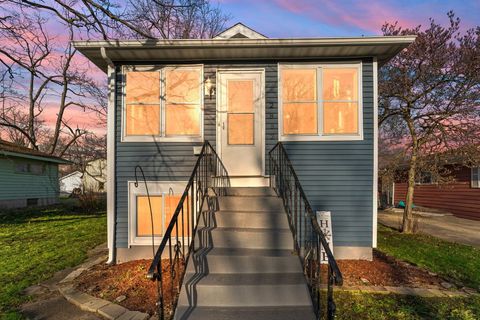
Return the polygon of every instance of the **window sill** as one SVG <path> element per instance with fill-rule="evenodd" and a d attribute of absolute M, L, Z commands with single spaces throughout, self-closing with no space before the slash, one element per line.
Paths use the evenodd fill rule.
<path fill-rule="evenodd" d="M 316 136 L 304 135 L 288 135 L 284 136 L 280 136 L 279 141 L 286 142 L 294 142 L 296 141 L 300 142 L 305 141 L 305 142 L 312 141 L 310 142 L 321 141 L 360 141 L 364 140 L 362 135 L 328 135 L 320 136 L 314 135 Z"/>
<path fill-rule="evenodd" d="M 121 142 L 159 142 L 172 143 L 183 142 L 187 143 L 196 142 L 202 142 L 204 141 L 203 136 L 196 136 L 174 137 L 165 137 L 145 136 L 123 136 Z"/>

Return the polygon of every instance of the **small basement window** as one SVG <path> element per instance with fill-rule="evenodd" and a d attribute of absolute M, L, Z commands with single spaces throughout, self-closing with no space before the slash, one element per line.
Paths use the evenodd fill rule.
<path fill-rule="evenodd" d="M 202 107 L 203 101 L 202 70 L 200 66 L 174 66 L 157 69 L 144 67 L 135 67 L 125 68 L 125 90 L 123 118 L 123 141 L 169 141 L 176 142 L 201 141 L 203 132 L 203 112 Z"/>
<path fill-rule="evenodd" d="M 480 167 L 473 167 L 475 168 L 471 168 L 471 187 L 474 188 L 480 188 Z"/>
<path fill-rule="evenodd" d="M 280 103 L 279 112 L 279 133 L 281 141 L 351 140 L 363 140 L 362 103 L 361 63 L 354 64 L 324 64 L 320 65 L 290 64 L 280 65 L 279 78 Z"/>
<path fill-rule="evenodd" d="M 133 182 L 129 182 L 129 245 L 151 245 L 152 241 L 152 230 L 154 237 L 155 245 L 159 244 L 174 214 L 186 186 L 186 182 L 147 182 L 150 198 L 150 204 L 145 185 L 140 182 L 137 188 Z M 189 225 L 188 219 L 190 212 L 191 200 L 187 198 L 184 205 L 183 228 L 184 231 L 183 236 L 187 236 L 187 229 Z M 182 224 L 180 221 L 179 226 L 179 237 L 182 237 Z M 177 237 L 176 230 L 173 230 L 172 236 Z M 150 213 L 150 205 L 152 210 L 152 216 Z M 153 230 L 152 227 L 152 219 L 153 221 Z M 179 221 L 183 218 L 179 217 Z"/>

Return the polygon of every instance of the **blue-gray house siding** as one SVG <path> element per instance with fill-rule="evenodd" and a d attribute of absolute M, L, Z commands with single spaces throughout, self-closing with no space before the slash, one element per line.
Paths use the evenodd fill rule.
<path fill-rule="evenodd" d="M 285 146 L 309 200 L 315 210 L 332 210 L 334 239 L 335 246 L 372 247 L 373 165 L 373 70 L 372 59 L 363 59 L 363 119 L 364 141 L 348 141 L 284 142 Z M 135 180 L 134 171 L 136 165 L 141 165 L 144 169 L 147 180 L 170 181 L 184 181 L 188 180 L 196 160 L 192 148 L 201 143 L 187 143 L 121 142 L 121 121 L 123 76 L 120 67 L 117 67 L 116 90 L 115 160 L 116 210 L 116 248 L 124 248 L 128 247 L 128 191 L 127 182 Z M 265 139 L 266 167 L 268 172 L 268 152 L 278 141 L 278 61 L 250 63 L 246 62 L 236 63 L 204 63 L 204 77 L 215 81 L 217 68 L 265 68 Z M 204 138 L 210 141 L 215 148 L 216 137 L 216 99 L 205 97 L 204 104 Z"/>

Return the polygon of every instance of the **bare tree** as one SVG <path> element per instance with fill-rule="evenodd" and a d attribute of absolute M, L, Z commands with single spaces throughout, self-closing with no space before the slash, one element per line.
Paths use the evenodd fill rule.
<path fill-rule="evenodd" d="M 8 2 L 24 7 L 38 9 L 53 14 L 66 24 L 85 32 L 88 37 L 100 37 L 105 40 L 119 38 L 119 37 L 156 39 L 161 38 L 165 39 L 174 38 L 199 38 L 210 37 L 222 30 L 226 22 L 230 19 L 229 15 L 223 13 L 218 6 L 214 6 L 207 0 L 129 0 L 125 2 L 104 0 L 58 0 L 51 2 L 47 2 L 39 0 L 8 0 Z"/>
<path fill-rule="evenodd" d="M 382 28 L 384 35 L 417 35 L 416 41 L 381 69 L 379 75 L 379 120 L 382 136 L 392 148 L 400 146 L 407 161 L 408 175 L 408 189 L 402 227 L 404 233 L 412 232 L 412 207 L 416 177 L 420 168 L 426 167 L 442 176 L 439 172 L 443 162 L 439 160 L 439 155 L 446 155 L 448 150 L 465 150 L 461 152 L 475 152 L 478 148 L 468 146 L 477 146 L 479 142 L 480 96 L 480 27 L 469 30 L 462 35 L 459 31 L 460 20 L 449 11 L 450 24 L 445 28 L 431 19 L 428 28 L 423 29 L 419 26 L 413 29 L 404 29 L 396 24 L 385 24 Z"/>
<path fill-rule="evenodd" d="M 103 117 L 105 112 L 104 96 L 93 79 L 88 76 L 88 69 L 78 66 L 74 61 L 76 51 L 69 41 L 60 43 L 50 34 L 45 29 L 46 18 L 36 13 L 21 12 L 12 12 L 4 19 L 0 21 L 0 36 L 8 45 L 0 47 L 0 60 L 3 72 L 2 76 L 11 80 L 2 82 L 2 89 L 0 117 L 0 125 L 9 129 L 11 135 L 15 136 L 17 141 L 21 138 L 27 141 L 29 146 L 38 150 L 42 144 L 46 152 L 62 156 L 69 147 L 78 139 L 88 131 L 84 128 L 72 127 L 66 117 L 66 111 L 74 107 L 97 112 Z M 42 119 L 45 109 L 56 107 L 56 116 L 53 128 L 46 130 Z M 57 149 L 61 135 L 69 137 L 69 141 L 61 149 Z M 73 37 L 73 28 L 69 28 L 68 33 L 70 41 Z"/>

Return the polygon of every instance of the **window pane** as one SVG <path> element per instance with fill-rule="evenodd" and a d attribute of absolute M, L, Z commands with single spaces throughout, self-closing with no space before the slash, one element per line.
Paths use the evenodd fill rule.
<path fill-rule="evenodd" d="M 126 72 L 126 103 L 160 103 L 160 72 Z"/>
<path fill-rule="evenodd" d="M 228 95 L 228 112 L 254 112 L 254 108 L 253 97 L 254 97 L 253 88 L 254 80 L 241 80 L 243 81 L 235 80 L 229 80 L 227 89 Z"/>
<path fill-rule="evenodd" d="M 160 105 L 126 105 L 126 135 L 156 135 L 160 134 Z"/>
<path fill-rule="evenodd" d="M 316 101 L 316 69 L 283 69 L 281 74 L 282 80 L 282 98 L 283 102 L 304 101 Z"/>
<path fill-rule="evenodd" d="M 149 204 L 147 196 L 137 196 L 137 236 L 152 236 L 152 230 L 150 210 Z M 160 236 L 163 234 L 162 227 L 162 196 L 150 196 L 150 201 L 152 209 L 153 220 L 154 224 L 154 233 L 156 236 Z"/>
<path fill-rule="evenodd" d="M 254 144 L 254 114 L 228 114 L 228 144 L 233 145 L 249 145 Z"/>
<path fill-rule="evenodd" d="M 179 202 L 181 198 L 181 195 L 166 195 L 165 198 L 165 232 L 168 227 L 174 214 Z M 184 202 L 183 213 L 183 224 L 182 221 L 182 213 L 180 212 L 177 220 L 178 230 L 178 236 L 182 238 L 182 225 L 183 227 L 183 236 L 187 237 L 188 233 L 188 228 L 191 227 L 188 220 L 190 215 L 189 208 L 189 198 L 187 197 Z M 173 237 L 177 237 L 177 227 L 174 227 L 171 234 Z"/>
<path fill-rule="evenodd" d="M 323 129 L 325 134 L 343 134 L 358 133 L 358 104 L 356 103 L 325 102 L 324 105 Z"/>
<path fill-rule="evenodd" d="M 181 68 L 179 69 L 175 69 L 167 70 L 166 75 L 166 90 L 167 102 L 186 103 L 199 103 L 200 97 L 200 70 L 186 70 Z"/>
<path fill-rule="evenodd" d="M 175 105 L 167 104 L 166 109 L 166 135 L 200 135 L 200 105 Z"/>
<path fill-rule="evenodd" d="M 358 101 L 358 68 L 323 68 L 323 100 L 351 100 Z"/>
<path fill-rule="evenodd" d="M 317 134 L 317 103 L 288 103 L 283 105 L 283 134 Z"/>

